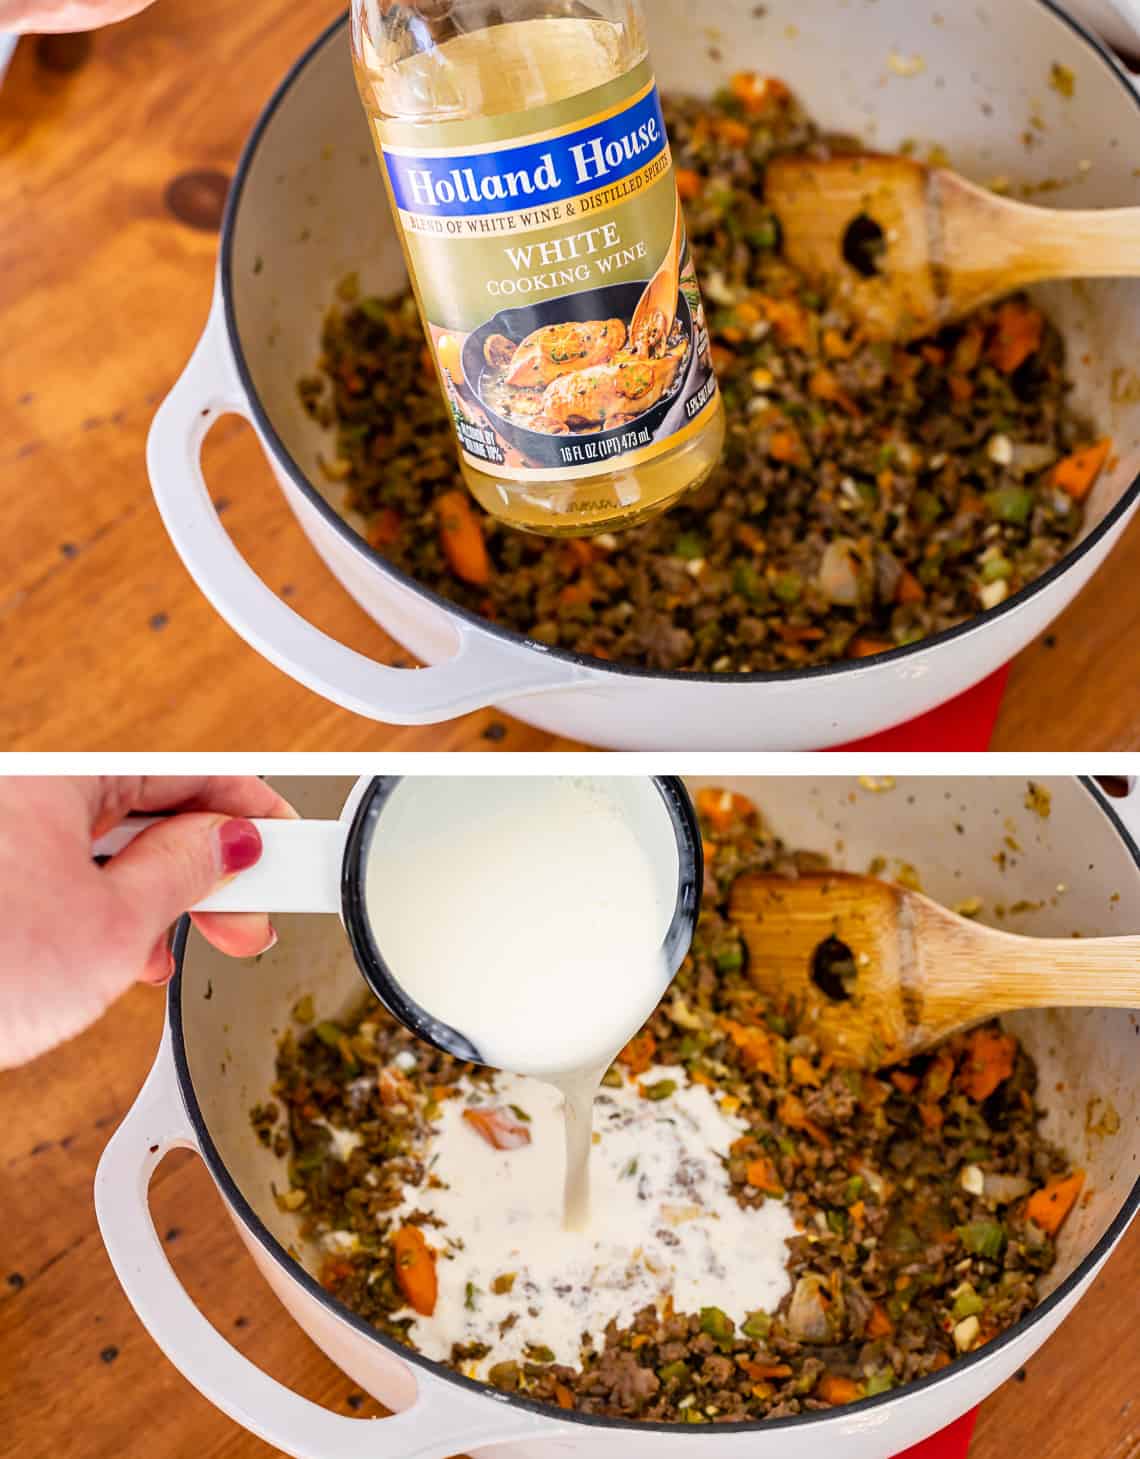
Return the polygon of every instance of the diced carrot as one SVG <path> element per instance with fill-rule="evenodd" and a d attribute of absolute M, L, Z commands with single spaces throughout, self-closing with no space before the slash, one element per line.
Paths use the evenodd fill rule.
<path fill-rule="evenodd" d="M 713 343 L 710 348 L 711 356 L 714 369 L 718 375 L 724 374 L 730 371 L 737 364 L 737 357 L 733 351 L 717 343 Z"/>
<path fill-rule="evenodd" d="M 554 1388 L 554 1393 L 559 1406 L 564 1409 L 573 1409 L 575 1406 L 575 1401 L 573 1393 L 566 1385 L 559 1383 L 555 1383 Z"/>
<path fill-rule="evenodd" d="M 653 1064 L 658 1042 L 650 1029 L 644 1029 L 627 1043 L 617 1057 L 619 1062 L 628 1068 L 631 1074 L 636 1076 L 645 1073 Z"/>
<path fill-rule="evenodd" d="M 856 1401 L 863 1395 L 861 1386 L 849 1378 L 837 1375 L 825 1374 L 817 1386 L 816 1395 L 825 1402 L 835 1405 L 840 1405 Z"/>
<path fill-rule="evenodd" d="M 895 647 L 893 642 L 878 639 L 862 634 L 857 634 L 849 642 L 847 646 L 847 657 L 858 658 L 870 657 L 889 651 Z"/>
<path fill-rule="evenodd" d="M 1053 484 L 1064 491 L 1079 502 L 1087 495 L 1103 469 L 1112 448 L 1112 438 L 1105 437 L 1090 446 L 1080 449 L 1057 463 L 1053 472 Z"/>
<path fill-rule="evenodd" d="M 889 1073 L 890 1082 L 901 1092 L 908 1095 L 913 1093 L 918 1085 L 919 1081 L 917 1076 L 901 1070 L 896 1070 Z"/>
<path fill-rule="evenodd" d="M 390 545 L 398 539 L 401 527 L 401 516 L 393 507 L 383 507 L 370 522 L 367 531 L 367 540 L 374 548 Z"/>
<path fill-rule="evenodd" d="M 558 599 L 560 605 L 569 607 L 576 606 L 588 606 L 597 596 L 597 587 L 589 576 L 584 575 L 574 582 L 566 584 L 559 590 Z"/>
<path fill-rule="evenodd" d="M 861 1199 L 848 1206 L 848 1213 L 851 1219 L 857 1226 L 862 1224 L 865 1218 L 866 1211 L 865 1202 Z"/>
<path fill-rule="evenodd" d="M 1040 311 L 1017 300 L 1009 300 L 1001 305 L 998 311 L 996 331 L 987 351 L 987 357 L 1002 373 L 1011 374 L 1039 348 L 1042 340 L 1044 320 Z"/>
<path fill-rule="evenodd" d="M 742 523 L 734 529 L 734 538 L 738 543 L 756 554 L 766 551 L 766 541 L 760 530 L 748 523 Z"/>
<path fill-rule="evenodd" d="M 971 400 L 974 392 L 973 383 L 963 375 L 957 374 L 951 374 L 946 378 L 952 399 L 960 404 Z"/>
<path fill-rule="evenodd" d="M 717 844 L 706 839 L 702 838 L 701 846 L 703 859 L 706 864 L 711 863 L 715 858 L 717 848 Z"/>
<path fill-rule="evenodd" d="M 1040 1229 L 1050 1236 L 1056 1235 L 1073 1206 L 1084 1184 L 1085 1176 L 1083 1170 L 1076 1170 L 1070 1176 L 1053 1180 L 1032 1195 L 1026 1203 L 1025 1214 Z"/>
<path fill-rule="evenodd" d="M 904 567 L 896 588 L 894 600 L 896 604 L 903 604 L 923 601 L 926 595 L 924 587 L 914 574 Z"/>
<path fill-rule="evenodd" d="M 893 1325 L 884 1307 L 880 1303 L 875 1303 L 866 1326 L 866 1335 L 873 1339 L 890 1335 L 893 1331 Z"/>
<path fill-rule="evenodd" d="M 784 428 L 771 433 L 768 442 L 768 454 L 775 460 L 790 464 L 801 462 L 804 458 L 802 442 L 797 431 L 791 428 Z"/>
<path fill-rule="evenodd" d="M 414 1310 L 424 1316 L 432 1316 L 435 1307 L 438 1293 L 435 1250 L 427 1243 L 421 1228 L 411 1225 L 405 1225 L 398 1229 L 393 1238 L 396 1282 L 404 1296 Z"/>
<path fill-rule="evenodd" d="M 566 553 L 571 563 L 578 567 L 588 567 L 595 561 L 599 551 L 593 543 L 585 539 L 570 539 L 563 544 Z"/>
<path fill-rule="evenodd" d="M 756 815 L 756 807 L 746 796 L 714 787 L 703 787 L 697 791 L 696 802 L 698 813 L 719 833 L 725 833 L 738 821 L 752 821 Z"/>
<path fill-rule="evenodd" d="M 761 306 L 782 343 L 806 351 L 810 344 L 809 318 L 807 312 L 797 301 L 789 299 L 777 299 L 760 295 Z"/>
<path fill-rule="evenodd" d="M 758 75 L 751 71 L 741 71 L 733 75 L 730 81 L 730 89 L 733 96 L 742 103 L 750 114 L 758 114 L 771 106 L 785 101 L 791 94 L 786 84 L 776 78 Z"/>
<path fill-rule="evenodd" d="M 382 1104 L 387 1107 L 400 1103 L 409 1103 L 412 1097 L 412 1087 L 404 1076 L 397 1069 L 386 1067 L 381 1070 L 378 1080 L 378 1090 Z"/>
<path fill-rule="evenodd" d="M 822 340 L 824 352 L 829 358 L 844 359 L 851 357 L 857 347 L 857 341 L 848 341 L 841 332 L 834 328 L 828 328 L 824 333 Z"/>
<path fill-rule="evenodd" d="M 690 1083 L 701 1085 L 708 1088 L 713 1089 L 717 1088 L 715 1079 L 711 1075 L 700 1069 L 690 1069 L 688 1075 Z"/>
<path fill-rule="evenodd" d="M 428 1092 L 431 1100 L 438 1103 L 458 1097 L 460 1091 L 457 1085 L 441 1085 L 429 1086 Z"/>
<path fill-rule="evenodd" d="M 932 1103 L 922 1103 L 917 1107 L 922 1122 L 925 1127 L 932 1130 L 940 1130 L 944 1121 L 944 1115 L 940 1105 Z"/>
<path fill-rule="evenodd" d="M 714 130 L 719 139 L 729 145 L 742 147 L 748 144 L 751 134 L 748 126 L 732 118 L 717 118 L 714 124 Z"/>
<path fill-rule="evenodd" d="M 469 1107 L 463 1111 L 463 1117 L 494 1149 L 507 1150 L 518 1148 L 532 1143 L 530 1130 L 505 1107 Z"/>
<path fill-rule="evenodd" d="M 749 1162 L 745 1172 L 747 1183 L 764 1192 L 776 1195 L 783 1194 L 783 1188 L 772 1160 L 767 1157 L 758 1157 Z"/>
<path fill-rule="evenodd" d="M 440 494 L 435 503 L 442 549 L 453 572 L 462 580 L 477 586 L 485 585 L 491 578 L 490 563 L 483 533 L 466 492 L 459 488 Z"/>
<path fill-rule="evenodd" d="M 971 1099 L 981 1102 L 990 1096 L 1013 1072 L 1017 1045 L 1013 1037 L 989 1028 L 981 1028 L 972 1032 L 967 1039 L 966 1054 L 958 1074 L 958 1084 Z"/>
<path fill-rule="evenodd" d="M 771 1076 L 775 1076 L 776 1070 L 774 1050 L 769 1036 L 765 1030 L 759 1027 L 746 1027 L 732 1020 L 720 1019 L 721 1026 L 740 1053 L 745 1064 Z"/>
<path fill-rule="evenodd" d="M 937 368 L 945 364 L 946 352 L 937 346 L 926 344 L 921 347 L 920 353 L 926 362 Z"/>
<path fill-rule="evenodd" d="M 741 1368 L 753 1381 L 759 1382 L 771 1379 L 777 1379 L 791 1376 L 793 1371 L 790 1365 L 782 1363 L 762 1362 L 739 1357 L 738 1361 Z"/>
<path fill-rule="evenodd" d="M 813 642 L 821 640 L 826 636 L 824 630 L 817 626 L 783 623 L 777 622 L 774 626 L 776 632 L 782 641 L 789 643 L 798 643 Z"/>
<path fill-rule="evenodd" d="M 793 1080 L 800 1085 L 810 1085 L 818 1088 L 821 1082 L 819 1072 L 803 1055 L 794 1055 L 791 1061 L 790 1070 Z"/>
<path fill-rule="evenodd" d="M 802 1101 L 797 1096 L 789 1094 L 784 1097 L 777 1111 L 778 1116 L 788 1128 L 805 1130 L 817 1143 L 826 1146 L 831 1145 L 830 1137 L 825 1130 L 807 1117 Z"/>
<path fill-rule="evenodd" d="M 703 179 L 699 173 L 691 169 L 683 168 L 678 168 L 675 173 L 677 188 L 683 202 L 692 201 L 699 197 L 703 189 Z"/>
<path fill-rule="evenodd" d="M 729 343 L 733 345 L 738 345 L 742 343 L 745 337 L 743 329 L 737 325 L 726 325 L 720 329 L 720 336 Z"/>
<path fill-rule="evenodd" d="M 851 416 L 858 416 L 861 412 L 853 399 L 841 386 L 838 379 L 832 371 L 822 368 L 813 373 L 809 381 L 809 392 L 817 398 L 834 403 Z"/>
<path fill-rule="evenodd" d="M 758 323 L 762 317 L 761 309 L 749 299 L 745 299 L 736 305 L 735 316 L 741 324 L 748 326 Z"/>

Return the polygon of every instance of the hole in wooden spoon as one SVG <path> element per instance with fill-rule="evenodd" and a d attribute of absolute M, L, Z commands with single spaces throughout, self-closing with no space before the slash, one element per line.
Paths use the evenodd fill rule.
<path fill-rule="evenodd" d="M 881 274 L 886 248 L 885 236 L 882 227 L 865 213 L 860 213 L 849 225 L 844 234 L 842 246 L 844 260 L 863 277 L 872 277 Z"/>
<path fill-rule="evenodd" d="M 1132 790 L 1132 778 L 1127 776 L 1095 776 L 1094 778 L 1099 786 L 1109 797 L 1121 799 L 1128 797 Z"/>
<path fill-rule="evenodd" d="M 816 948 L 812 958 L 811 978 L 816 987 L 831 1001 L 848 1001 L 852 995 L 852 988 L 856 975 L 855 958 L 849 947 L 835 936 L 830 936 Z"/>

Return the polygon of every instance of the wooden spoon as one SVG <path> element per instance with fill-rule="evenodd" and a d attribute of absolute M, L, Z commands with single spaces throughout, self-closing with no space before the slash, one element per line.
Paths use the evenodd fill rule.
<path fill-rule="evenodd" d="M 953 913 L 919 893 L 867 876 L 830 871 L 793 878 L 748 873 L 735 880 L 730 897 L 730 918 L 740 929 L 749 952 L 749 977 L 765 994 L 803 1009 L 805 1029 L 841 1064 L 875 1068 L 909 1058 L 950 1035 L 1002 1013 L 1038 1007 L 1140 1007 L 1140 936 L 1088 939 L 1027 937 L 998 931 Z"/>
<path fill-rule="evenodd" d="M 1008 200 L 945 169 L 934 169 L 902 156 L 856 154 L 820 160 L 796 156 L 776 157 L 767 167 L 765 194 L 782 227 L 784 256 L 796 268 L 833 289 L 871 338 L 903 341 L 927 335 L 985 303 L 1033 283 L 1051 279 L 1140 276 L 1140 208 L 1082 211 L 1042 208 Z"/>
<path fill-rule="evenodd" d="M 646 286 L 632 317 L 629 330 L 630 344 L 638 354 L 658 355 L 662 353 L 675 319 L 679 286 L 680 263 L 683 235 L 683 220 L 680 203 L 678 199 L 673 234 L 667 254 L 653 277 Z"/>

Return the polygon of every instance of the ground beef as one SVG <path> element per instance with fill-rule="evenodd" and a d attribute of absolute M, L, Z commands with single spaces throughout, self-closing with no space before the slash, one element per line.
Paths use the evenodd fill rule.
<path fill-rule="evenodd" d="M 712 477 L 665 516 L 621 533 L 572 543 L 527 536 L 479 514 L 491 567 L 488 581 L 475 587 L 454 575 L 440 542 L 435 502 L 459 482 L 449 408 L 440 393 L 413 298 L 360 298 L 355 279 L 346 280 L 325 325 L 318 370 L 301 384 L 301 399 L 317 421 L 336 428 L 336 454 L 325 470 L 347 486 L 349 505 L 367 519 L 369 539 L 397 568 L 475 613 L 546 645 L 654 669 L 740 672 L 794 668 L 872 654 L 911 643 L 995 606 L 1055 563 L 1072 546 L 1082 522 L 1080 502 L 1053 481 L 1053 463 L 1091 440 L 1091 428 L 1070 410 L 1062 338 L 1023 298 L 991 308 L 929 340 L 898 348 L 872 341 L 781 259 L 777 221 L 764 204 L 765 166 L 773 154 L 809 150 L 821 155 L 850 143 L 823 137 L 786 89 L 775 86 L 759 109 L 729 87 L 712 102 L 673 96 L 665 106 L 729 424 L 724 457 Z M 1025 353 L 1008 347 L 1010 337 L 1037 342 Z"/>

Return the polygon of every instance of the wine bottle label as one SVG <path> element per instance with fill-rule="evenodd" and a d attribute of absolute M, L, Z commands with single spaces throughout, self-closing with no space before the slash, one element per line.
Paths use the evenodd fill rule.
<path fill-rule="evenodd" d="M 714 409 L 716 391 L 707 326 L 686 237 L 660 98 L 646 61 L 626 76 L 571 99 L 524 114 L 428 124 L 377 121 L 378 144 L 421 309 L 451 409 L 460 449 L 474 467 L 512 481 L 574 479 L 638 465 L 700 431 Z"/>

